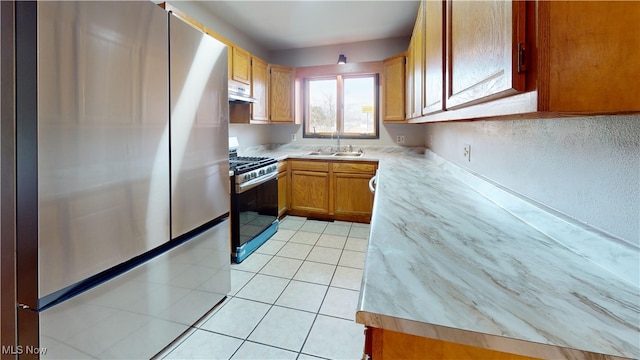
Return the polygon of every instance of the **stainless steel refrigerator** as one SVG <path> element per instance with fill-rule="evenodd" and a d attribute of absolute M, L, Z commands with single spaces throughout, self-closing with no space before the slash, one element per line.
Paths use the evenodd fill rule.
<path fill-rule="evenodd" d="M 223 299 L 230 287 L 229 238 L 227 46 L 187 25 L 150 1 L 15 2 L 16 42 L 16 239 L 17 338 L 20 352 L 30 349 L 45 358 L 148 358 L 156 354 Z"/>

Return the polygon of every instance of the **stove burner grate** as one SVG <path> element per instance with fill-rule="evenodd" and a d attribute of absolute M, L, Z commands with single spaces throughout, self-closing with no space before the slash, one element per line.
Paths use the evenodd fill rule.
<path fill-rule="evenodd" d="M 229 160 L 231 170 L 233 170 L 235 174 L 241 174 L 247 172 L 269 165 L 277 163 L 276 159 L 265 157 L 234 157 Z"/>

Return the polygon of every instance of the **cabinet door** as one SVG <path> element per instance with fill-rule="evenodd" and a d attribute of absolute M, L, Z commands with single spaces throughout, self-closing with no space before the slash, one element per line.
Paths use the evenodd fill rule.
<path fill-rule="evenodd" d="M 424 52 L 425 69 L 423 102 L 423 115 L 425 115 L 444 110 L 443 97 L 444 99 L 444 22 L 444 1 L 427 1 L 422 4 L 425 8 L 424 17 L 425 17 Z"/>
<path fill-rule="evenodd" d="M 392 122 L 405 121 L 405 64 L 406 58 L 403 54 L 385 60 L 383 64 L 384 70 L 384 78 L 383 101 L 384 110 L 383 119 L 384 122 Z"/>
<path fill-rule="evenodd" d="M 377 166 L 375 163 L 367 162 L 349 162 L 337 161 L 332 163 L 332 167 L 334 192 L 334 218 L 341 220 L 364 222 L 369 222 L 371 218 L 373 203 L 373 195 L 369 189 L 369 180 L 374 176 Z"/>
<path fill-rule="evenodd" d="M 424 4 L 421 2 L 412 36 L 412 58 L 411 62 L 412 68 L 412 78 L 413 82 L 412 87 L 412 96 L 411 117 L 414 118 L 422 116 L 423 102 L 423 95 L 424 59 L 424 18 L 423 14 Z"/>
<path fill-rule="evenodd" d="M 373 175 L 369 174 L 345 173 L 334 173 L 335 198 L 334 207 L 334 213 L 337 219 L 345 215 L 353 220 L 366 222 L 370 221 L 373 204 L 373 194 L 370 192 L 368 183 Z"/>
<path fill-rule="evenodd" d="M 229 41 L 225 39 L 219 39 L 227 46 L 228 66 L 228 79 L 232 79 L 233 73 L 233 44 Z"/>
<path fill-rule="evenodd" d="M 540 39 L 545 40 L 540 42 L 538 49 L 540 72 L 538 94 L 540 102 L 540 111 L 585 112 L 599 113 L 604 112 L 615 112 L 640 111 L 640 32 L 638 26 L 640 22 L 640 1 L 542 1 L 538 5 Z"/>
<path fill-rule="evenodd" d="M 270 102 L 269 100 L 270 121 L 278 123 L 294 123 L 294 92 L 295 68 L 273 65 L 271 65 L 270 71 L 269 88 Z"/>
<path fill-rule="evenodd" d="M 320 172 L 296 170 L 291 170 L 291 209 L 306 212 L 320 214 L 329 214 L 329 198 L 330 180 L 328 172 Z"/>
<path fill-rule="evenodd" d="M 413 85 L 414 81 L 414 67 L 413 62 L 414 58 L 413 54 L 414 50 L 415 39 L 413 37 L 410 41 L 409 46 L 407 52 L 405 67 L 405 118 L 408 119 L 412 118 L 413 112 L 414 89 Z"/>
<path fill-rule="evenodd" d="M 447 2 L 447 73 L 446 108 L 448 109 L 510 95 L 524 90 L 524 73 L 517 72 L 518 44 L 524 42 L 525 28 L 525 7 L 523 2 L 498 0 L 484 1 L 456 1 Z"/>
<path fill-rule="evenodd" d="M 257 99 L 256 103 L 251 104 L 251 123 L 268 123 L 268 68 L 267 63 L 253 56 L 251 63 L 252 77 L 252 96 Z"/>
<path fill-rule="evenodd" d="M 237 47 L 233 47 L 233 57 L 232 74 L 231 78 L 242 83 L 249 85 L 251 84 L 251 57 L 250 53 L 242 49 Z"/>
<path fill-rule="evenodd" d="M 281 217 L 286 213 L 288 205 L 288 195 L 289 183 L 287 165 L 287 161 L 280 161 L 278 164 L 279 173 L 278 174 L 278 216 Z"/>

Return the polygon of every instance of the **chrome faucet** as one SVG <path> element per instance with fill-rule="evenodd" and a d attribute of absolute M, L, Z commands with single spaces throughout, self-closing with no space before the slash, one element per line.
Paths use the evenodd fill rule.
<path fill-rule="evenodd" d="M 338 131 L 336 131 L 337 135 L 337 152 L 340 152 L 340 132 Z"/>

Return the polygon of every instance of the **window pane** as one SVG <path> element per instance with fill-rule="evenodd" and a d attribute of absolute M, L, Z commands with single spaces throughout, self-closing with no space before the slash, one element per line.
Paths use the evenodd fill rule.
<path fill-rule="evenodd" d="M 344 78 L 344 133 L 375 134 L 375 81 L 374 77 L 359 77 L 357 78 Z"/>
<path fill-rule="evenodd" d="M 329 79 L 327 80 L 309 80 L 309 102 L 308 106 L 309 118 L 307 133 L 327 133 L 336 131 L 337 86 L 337 79 Z"/>

